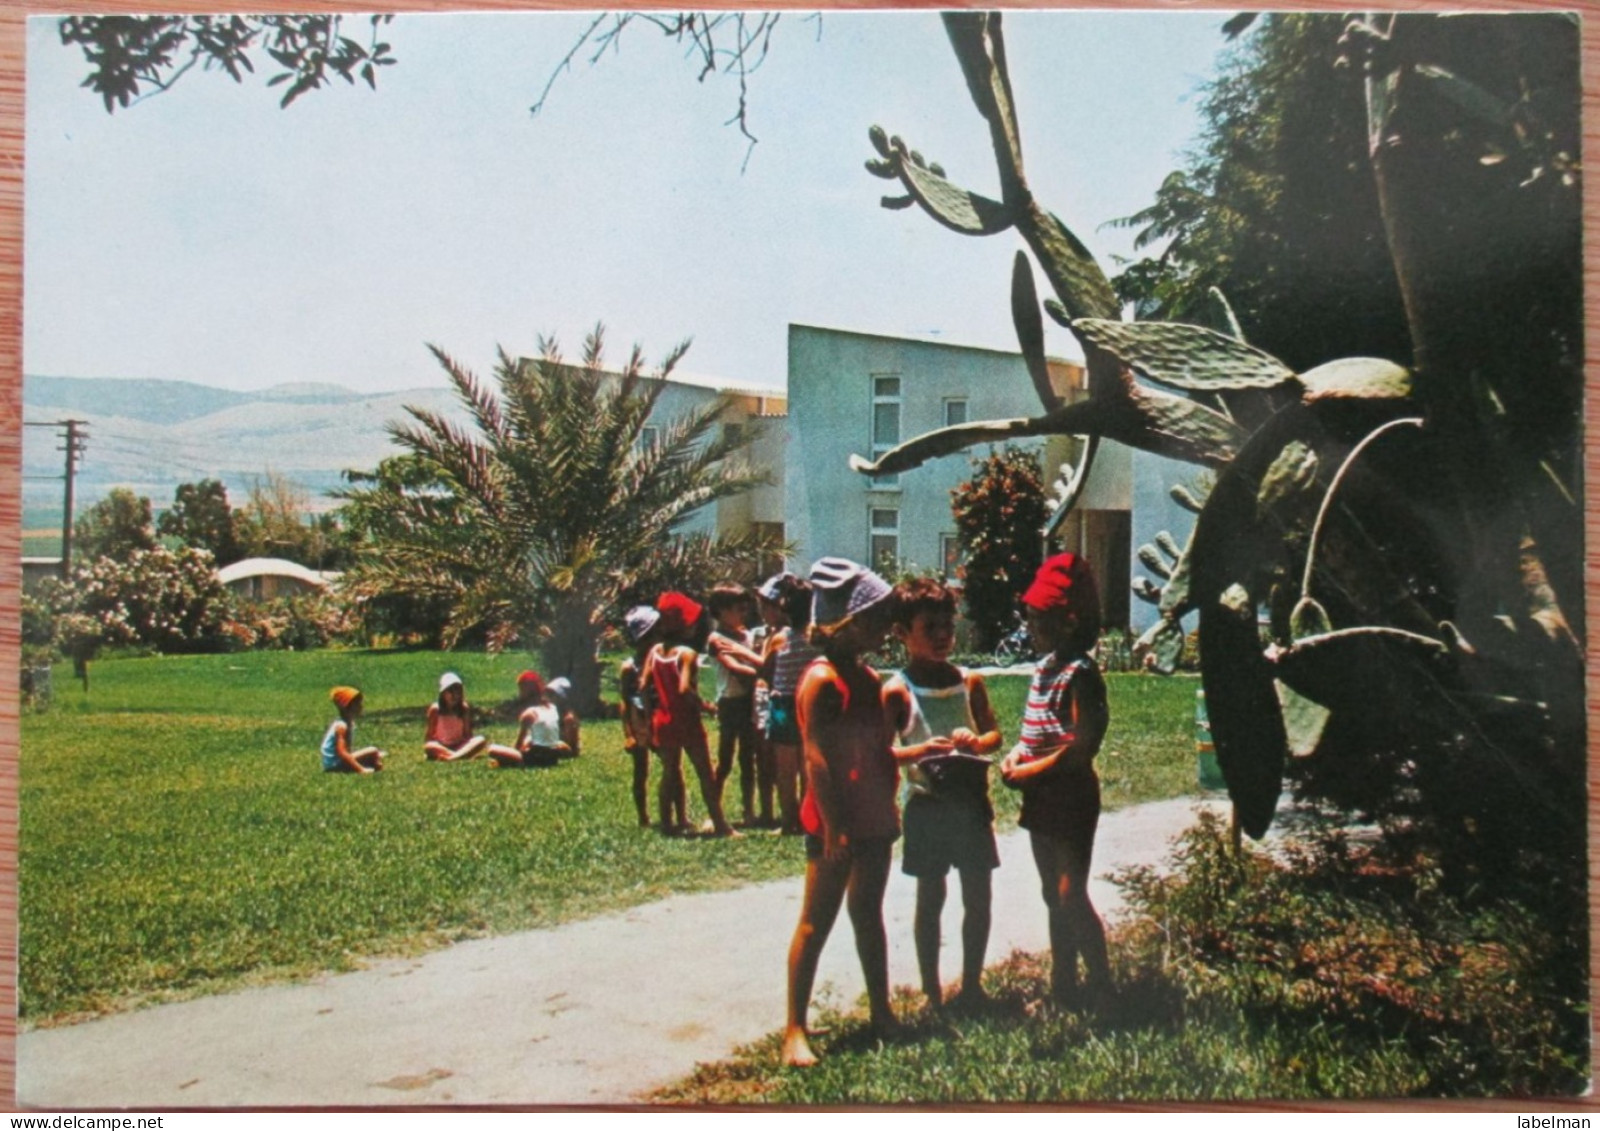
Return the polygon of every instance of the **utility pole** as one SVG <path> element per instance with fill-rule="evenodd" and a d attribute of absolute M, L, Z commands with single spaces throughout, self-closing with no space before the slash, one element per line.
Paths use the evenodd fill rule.
<path fill-rule="evenodd" d="M 70 576 L 72 552 L 74 517 L 75 471 L 84 451 L 87 435 L 82 429 L 88 422 L 80 419 L 69 419 L 60 421 L 40 422 L 23 422 L 26 427 L 65 428 L 64 443 L 58 450 L 65 452 L 64 493 L 64 511 L 62 533 L 62 555 L 60 563 L 60 575 L 64 581 Z M 54 478 L 54 476 L 40 476 L 31 478 Z"/>

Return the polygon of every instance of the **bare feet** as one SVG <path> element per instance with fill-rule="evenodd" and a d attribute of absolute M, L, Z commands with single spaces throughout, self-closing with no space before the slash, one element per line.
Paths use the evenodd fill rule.
<path fill-rule="evenodd" d="M 806 1032 L 800 1028 L 791 1028 L 785 1032 L 782 1053 L 783 1065 L 795 1067 L 811 1067 L 817 1063 L 817 1058 L 809 1044 Z"/>
<path fill-rule="evenodd" d="M 993 1002 L 980 985 L 975 984 L 969 989 L 965 984 L 950 1002 L 950 1006 L 953 1010 L 969 1013 L 980 1012 Z"/>

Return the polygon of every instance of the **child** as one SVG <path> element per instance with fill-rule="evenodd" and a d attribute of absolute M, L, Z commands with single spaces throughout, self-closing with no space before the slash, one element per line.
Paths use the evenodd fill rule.
<path fill-rule="evenodd" d="M 719 730 L 716 776 L 719 790 L 723 790 L 732 770 L 736 748 L 742 806 L 742 823 L 747 827 L 753 824 L 756 784 L 754 764 L 755 744 L 753 701 L 754 681 L 758 674 L 758 658 L 750 652 L 750 637 L 744 626 L 749 607 L 749 598 L 743 586 L 722 583 L 713 589 L 707 602 L 714 626 L 707 642 L 707 651 L 714 661 L 717 693 L 716 707 Z"/>
<path fill-rule="evenodd" d="M 329 696 L 339 713 L 339 718 L 331 723 L 322 741 L 321 752 L 322 765 L 325 772 L 337 772 L 369 774 L 383 769 L 384 752 L 376 747 L 366 747 L 352 751 L 355 722 L 363 713 L 364 707 L 362 693 L 354 687 L 340 686 L 332 689 Z"/>
<path fill-rule="evenodd" d="M 642 680 L 654 690 L 655 704 L 652 716 L 652 744 L 663 760 L 663 775 L 658 794 L 662 833 L 680 831 L 686 826 L 669 824 L 670 811 L 676 798 L 681 821 L 684 791 L 681 757 L 686 754 L 696 771 L 714 836 L 734 835 L 723 814 L 719 786 L 715 778 L 701 714 L 704 707 L 697 690 L 698 657 L 690 642 L 697 636 L 703 614 L 703 606 L 683 594 L 669 591 L 657 601 L 659 641 L 647 652 Z"/>
<path fill-rule="evenodd" d="M 460 676 L 453 672 L 446 672 L 440 677 L 438 700 L 428 708 L 425 737 L 425 758 L 430 761 L 446 761 L 467 760 L 482 752 L 488 744 L 486 737 L 473 733 L 471 708 L 464 696 L 464 685 Z"/>
<path fill-rule="evenodd" d="M 882 912 L 893 843 L 900 831 L 895 796 L 898 775 L 878 677 L 861 657 L 881 645 L 889 629 L 893 605 L 890 586 L 870 570 L 841 558 L 823 558 L 813 565 L 813 635 L 824 655 L 805 670 L 796 701 L 809 788 L 801 817 L 807 831 L 807 872 L 801 915 L 788 955 L 788 1012 L 783 1045 L 784 1064 L 806 1067 L 815 1063 L 805 1024 L 819 957 L 841 905 L 846 900 L 867 989 L 872 1028 L 883 1036 L 898 1028 L 890 1006 L 886 940 Z"/>
<path fill-rule="evenodd" d="M 495 766 L 502 768 L 526 768 L 551 765 L 572 754 L 571 747 L 562 739 L 559 708 L 547 701 L 546 689 L 541 676 L 530 669 L 519 674 L 517 681 L 519 697 L 519 733 L 514 746 L 491 745 L 488 752 Z"/>
<path fill-rule="evenodd" d="M 963 907 L 963 975 L 957 1005 L 970 1008 L 984 1001 L 981 978 L 991 921 L 991 872 L 999 863 L 988 791 L 988 761 L 975 758 L 998 750 L 1002 739 L 981 675 L 964 672 L 948 661 L 954 642 L 955 596 L 943 584 L 923 577 L 896 586 L 894 633 L 908 651 L 908 665 L 886 681 L 884 696 L 891 727 L 899 738 L 894 754 L 906 772 L 903 871 L 917 880 L 914 939 L 923 990 L 932 1009 L 943 1005 L 939 972 L 940 918 L 946 896 L 946 876 L 953 865 L 960 876 Z"/>
<path fill-rule="evenodd" d="M 581 756 L 581 742 L 580 723 L 577 715 L 569 706 L 571 694 L 571 681 L 565 677 L 558 677 L 547 684 L 545 690 L 548 701 L 557 708 L 559 716 L 559 732 L 561 742 L 565 744 L 569 752 L 568 756 L 575 758 Z"/>
<path fill-rule="evenodd" d="M 651 606 L 635 606 L 624 616 L 624 631 L 634 648 L 634 654 L 622 663 L 619 670 L 619 686 L 625 750 L 633 760 L 632 791 L 640 828 L 649 828 L 648 787 L 652 709 L 647 686 L 642 679 L 645 658 L 655 639 L 653 633 L 661 616 Z M 678 825 L 684 821 L 681 805 L 676 815 Z"/>
<path fill-rule="evenodd" d="M 811 662 L 823 653 L 809 641 L 812 593 L 809 582 L 786 573 L 769 581 L 775 595 L 768 602 L 776 611 L 783 625 L 770 639 L 764 655 L 763 669 L 771 686 L 767 735 L 773 755 L 782 832 L 790 836 L 803 833 L 799 818 L 802 771 L 802 743 L 795 711 L 795 697 L 802 675 Z"/>
<path fill-rule="evenodd" d="M 1092 764 L 1109 722 L 1105 683 L 1089 652 L 1098 639 L 1100 620 L 1097 590 L 1085 559 L 1066 552 L 1046 560 L 1022 598 L 1027 626 L 1037 650 L 1042 653 L 1028 693 L 1019 743 L 1005 758 L 1000 769 L 1006 785 L 1023 791 L 1020 825 L 1028 831 L 1048 911 L 1052 953 L 1051 994 L 1059 1004 L 1076 1004 L 1078 954 L 1084 957 L 1091 991 L 1100 1003 L 1112 992 L 1103 926 L 1090 900 L 1087 886 L 1100 807 L 1099 781 Z"/>

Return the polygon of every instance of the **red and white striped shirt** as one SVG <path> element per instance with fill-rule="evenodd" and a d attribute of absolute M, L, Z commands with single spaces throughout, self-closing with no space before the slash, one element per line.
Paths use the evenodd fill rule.
<path fill-rule="evenodd" d="M 1080 654 L 1062 660 L 1052 653 L 1040 661 L 1034 672 L 1025 707 L 1019 740 L 1029 756 L 1036 757 L 1048 751 L 1070 744 L 1076 738 L 1076 731 L 1070 720 L 1070 688 L 1073 680 L 1079 673 L 1094 670 L 1093 660 Z"/>

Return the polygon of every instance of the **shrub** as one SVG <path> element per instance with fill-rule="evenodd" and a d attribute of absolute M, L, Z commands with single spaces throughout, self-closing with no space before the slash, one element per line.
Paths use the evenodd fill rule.
<path fill-rule="evenodd" d="M 952 491 L 952 509 L 963 559 L 962 573 L 966 614 L 974 627 L 973 649 L 980 653 L 990 653 L 1016 622 L 1017 602 L 1043 561 L 1042 531 L 1049 511 L 1037 454 L 1030 451 L 1008 447 L 982 460 L 974 460 L 974 477 Z"/>
<path fill-rule="evenodd" d="M 188 548 L 174 550 L 157 547 L 132 551 L 124 561 L 100 558 L 75 571 L 70 585 L 59 596 L 58 635 L 82 641 L 97 637 L 99 644 L 143 645 L 165 653 L 226 651 L 234 640 L 223 628 L 234 617 L 232 598 L 216 576 L 210 552 Z"/>
<path fill-rule="evenodd" d="M 253 605 L 241 615 L 241 623 L 229 625 L 229 631 L 243 641 L 246 633 L 251 635 L 246 647 L 304 650 L 322 647 L 337 641 L 355 641 L 363 636 L 361 617 L 344 600 L 321 592 L 299 594 Z"/>

